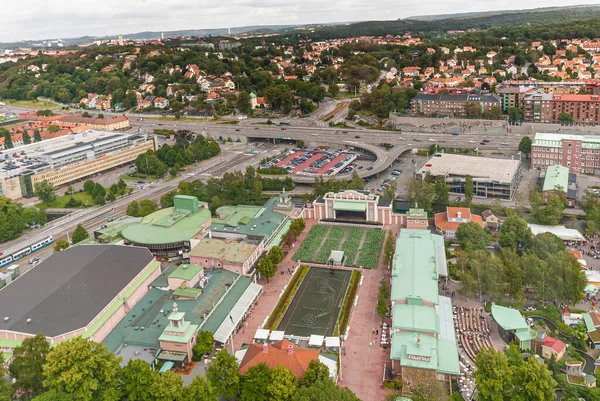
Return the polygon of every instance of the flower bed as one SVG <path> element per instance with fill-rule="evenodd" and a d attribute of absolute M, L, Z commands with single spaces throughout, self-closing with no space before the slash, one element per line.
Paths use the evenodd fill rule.
<path fill-rule="evenodd" d="M 327 233 L 330 227 L 314 225 L 311 229 L 297 251 L 294 254 L 292 259 L 298 261 L 314 261 L 315 255 L 322 241 L 323 238 Z"/>
<path fill-rule="evenodd" d="M 365 230 L 361 228 L 350 228 L 346 237 L 346 241 L 350 240 L 354 240 L 360 242 L 363 236 Z"/>
<path fill-rule="evenodd" d="M 355 270 L 352 274 L 347 292 L 341 309 L 339 318 L 338 323 L 338 327 L 334 333 L 335 336 L 345 333 L 349 322 L 353 305 L 358 289 L 358 285 L 360 281 L 361 273 Z"/>
<path fill-rule="evenodd" d="M 357 266 L 360 267 L 372 269 L 373 268 L 377 268 L 379 260 L 379 255 L 372 254 L 370 253 L 366 253 L 361 251 L 359 255 L 358 259 L 356 263 Z"/>
<path fill-rule="evenodd" d="M 335 226 L 337 227 L 332 227 L 330 232 L 328 238 L 342 239 L 346 233 L 347 229 L 343 227 L 339 227 Z"/>
<path fill-rule="evenodd" d="M 274 331 L 279 324 L 299 287 L 309 270 L 309 266 L 305 265 L 301 265 L 296 272 L 278 302 L 270 316 L 265 326 L 265 329 Z"/>

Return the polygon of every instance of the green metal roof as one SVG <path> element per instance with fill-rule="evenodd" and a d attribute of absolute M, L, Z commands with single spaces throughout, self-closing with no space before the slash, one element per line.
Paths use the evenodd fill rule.
<path fill-rule="evenodd" d="M 568 186 L 569 172 L 569 168 L 562 166 L 558 165 L 554 165 L 548 167 L 546 171 L 546 175 L 544 179 L 543 191 L 550 191 L 554 190 L 558 187 L 562 187 L 562 192 L 567 192 Z"/>
<path fill-rule="evenodd" d="M 178 321 L 184 318 L 185 314 L 184 312 L 173 312 L 168 316 L 168 320 L 171 321 Z"/>
<path fill-rule="evenodd" d="M 425 335 L 418 335 L 414 333 L 398 332 L 391 335 L 391 360 L 400 360 L 400 365 L 404 367 L 411 367 L 430 370 L 435 370 L 436 372 L 454 375 L 460 375 L 460 369 L 458 359 L 458 351 L 456 343 L 446 340 L 439 340 L 433 336 Z"/>
<path fill-rule="evenodd" d="M 491 310 L 492 316 L 497 323 L 501 327 L 505 330 L 510 331 L 522 329 L 529 329 L 529 327 L 519 311 L 515 309 L 510 308 L 497 305 L 493 305 Z"/>
<path fill-rule="evenodd" d="M 333 210 L 351 211 L 362 212 L 366 211 L 366 201 L 342 200 L 336 199 L 334 202 Z"/>
<path fill-rule="evenodd" d="M 193 264 L 182 264 L 175 269 L 168 277 L 170 278 L 186 280 L 191 280 L 203 270 L 204 267 Z"/>
<path fill-rule="evenodd" d="M 183 326 L 178 328 L 174 327 L 166 327 L 162 334 L 158 338 L 159 341 L 163 341 L 179 343 L 189 343 L 192 337 L 195 336 L 198 331 L 199 327 L 198 325 L 193 325 L 186 321 Z M 181 333 L 184 335 L 176 334 L 166 334 L 169 332 Z"/>
<path fill-rule="evenodd" d="M 169 226 L 165 222 L 174 213 L 174 208 L 168 208 L 160 210 L 145 217 L 138 223 L 131 224 L 122 230 L 121 235 L 126 239 L 137 244 L 160 244 L 181 242 L 188 241 L 201 230 L 202 226 L 211 218 L 210 211 L 202 206 L 196 213 L 185 215 L 178 215 L 178 220 Z"/>
<path fill-rule="evenodd" d="M 517 329 L 515 333 L 516 337 L 518 338 L 520 342 L 523 342 L 530 341 L 536 338 L 537 335 L 535 331 L 530 328 L 526 328 L 528 329 Z"/>
<path fill-rule="evenodd" d="M 230 287 L 227 294 L 213 311 L 211 315 L 201 325 L 201 329 L 205 331 L 210 331 L 214 333 L 219 328 L 221 324 L 228 316 L 237 302 L 252 282 L 252 278 L 240 276 L 233 286 Z"/>
<path fill-rule="evenodd" d="M 596 330 L 596 328 L 593 322 L 592 318 L 589 313 L 585 312 L 583 314 L 582 312 L 583 319 L 588 333 L 592 332 Z"/>
<path fill-rule="evenodd" d="M 393 307 L 393 313 L 392 328 L 397 329 L 413 331 L 437 333 L 439 329 L 438 317 L 435 308 L 430 306 L 402 304 L 396 303 Z"/>
<path fill-rule="evenodd" d="M 582 148 L 595 149 L 600 149 L 600 137 L 591 135 L 560 134 L 556 133 L 536 133 L 536 134 L 532 142 L 532 146 L 538 146 L 561 147 L 562 140 L 573 140 L 582 142 Z"/>
<path fill-rule="evenodd" d="M 407 220 L 408 219 L 419 219 L 424 220 L 428 219 L 427 213 L 422 209 L 414 208 L 410 208 L 406 213 Z"/>
<path fill-rule="evenodd" d="M 202 290 L 198 288 L 190 288 L 184 287 L 186 288 L 179 288 L 175 290 L 173 294 L 178 297 L 195 298 L 202 292 Z"/>
<path fill-rule="evenodd" d="M 410 230 L 406 229 L 401 231 L 396 243 L 396 251 L 393 262 L 392 275 L 391 301 L 412 298 L 419 298 L 424 301 L 431 302 L 437 305 L 439 301 L 438 286 L 437 282 L 440 271 L 447 269 L 445 265 L 445 254 L 440 253 L 443 249 L 443 238 L 426 230 Z"/>
<path fill-rule="evenodd" d="M 281 213 L 276 210 L 279 199 L 277 195 L 267 201 L 263 207 L 242 205 L 240 206 L 225 206 L 217 209 L 217 214 L 224 214 L 228 215 L 224 219 L 213 218 L 210 230 L 217 232 L 233 232 L 241 234 L 250 235 L 263 236 L 268 238 L 272 236 L 284 222 L 289 217 Z M 251 217 L 249 220 L 244 217 Z"/>
<path fill-rule="evenodd" d="M 152 287 L 146 295 L 132 307 L 129 313 L 106 338 L 103 343 L 111 352 L 115 352 L 123 343 L 157 347 L 159 346 L 158 339 L 162 334 L 165 327 L 169 326 L 168 314 L 173 308 L 174 299 L 171 292 Z M 224 269 L 216 269 L 209 273 L 211 277 L 207 285 L 197 299 L 186 300 L 176 299 L 179 312 L 185 312 L 185 319 L 195 325 L 199 325 L 206 319 L 207 315 L 222 298 L 221 304 L 225 301 L 224 297 L 239 275 Z M 236 300 L 232 300 L 234 305 Z M 144 327 L 143 332 L 140 327 Z"/>

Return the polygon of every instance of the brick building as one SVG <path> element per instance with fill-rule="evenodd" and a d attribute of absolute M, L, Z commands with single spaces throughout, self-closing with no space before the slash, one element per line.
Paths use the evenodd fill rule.
<path fill-rule="evenodd" d="M 434 115 L 439 116 L 466 117 L 466 112 L 465 107 L 467 103 L 476 103 L 480 108 L 482 114 L 489 111 L 495 106 L 500 107 L 501 103 L 499 98 L 493 95 L 446 95 L 420 94 L 411 100 L 411 110 L 414 115 L 422 114 L 428 116 Z"/>
<path fill-rule="evenodd" d="M 524 120 L 528 122 L 559 123 L 561 113 L 566 113 L 572 116 L 575 123 L 579 123 L 595 125 L 600 123 L 600 95 L 595 95 L 577 94 L 573 95 L 565 94 L 549 94 L 537 92 L 524 96 L 523 105 Z"/>
<path fill-rule="evenodd" d="M 600 137 L 584 135 L 554 134 L 548 133 L 537 133 L 532 141 L 531 164 L 533 168 L 545 169 L 549 166 L 557 165 L 561 165 L 569 168 L 570 172 L 575 173 L 584 173 L 600 175 Z"/>

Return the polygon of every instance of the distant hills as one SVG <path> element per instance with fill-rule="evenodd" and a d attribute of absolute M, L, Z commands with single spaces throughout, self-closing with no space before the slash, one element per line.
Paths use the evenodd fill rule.
<path fill-rule="evenodd" d="M 505 14 L 507 14 L 537 12 L 558 11 L 563 11 L 569 9 L 574 9 L 584 7 L 590 7 L 582 5 L 578 6 L 552 7 L 545 7 L 533 9 L 509 10 L 501 10 L 491 11 L 445 14 L 415 16 L 411 16 L 403 19 L 422 21 L 432 21 L 446 19 L 459 19 L 470 18 L 487 17 Z"/>

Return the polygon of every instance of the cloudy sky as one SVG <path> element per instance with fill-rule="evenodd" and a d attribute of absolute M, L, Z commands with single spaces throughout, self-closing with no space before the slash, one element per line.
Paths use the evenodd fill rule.
<path fill-rule="evenodd" d="M 486 0 L 434 0 L 426 1 L 404 0 L 187 0 L 113 0 L 91 1 L 56 0 L 3 0 L 2 19 L 0 26 L 0 42 L 30 39 L 59 38 L 125 34 L 146 31 L 165 31 L 187 29 L 220 28 L 255 25 L 300 24 L 368 20 L 385 20 L 408 17 L 415 15 L 457 13 L 461 12 L 518 9 L 525 5 L 529 8 L 583 4 L 598 4 L 598 0 L 502 0 L 493 2 Z"/>

